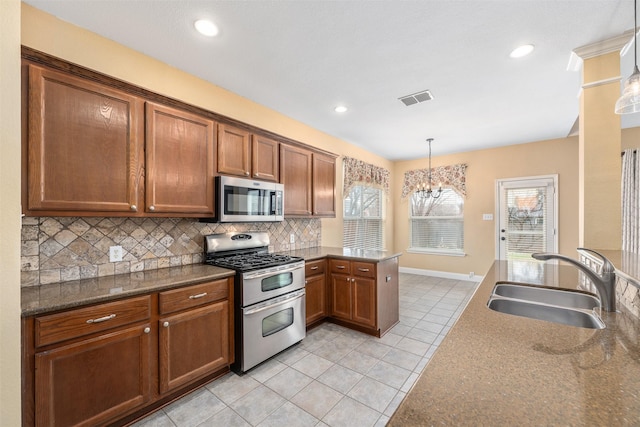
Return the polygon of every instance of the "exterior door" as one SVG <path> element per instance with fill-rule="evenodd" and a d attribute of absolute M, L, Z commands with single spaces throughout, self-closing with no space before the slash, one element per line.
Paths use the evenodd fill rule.
<path fill-rule="evenodd" d="M 497 180 L 497 235 L 496 254 L 498 259 L 505 260 L 530 260 L 533 252 L 557 252 L 557 175 L 551 176 Z"/>

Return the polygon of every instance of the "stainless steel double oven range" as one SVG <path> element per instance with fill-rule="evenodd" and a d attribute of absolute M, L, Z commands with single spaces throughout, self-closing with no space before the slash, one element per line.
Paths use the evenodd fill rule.
<path fill-rule="evenodd" d="M 235 283 L 235 362 L 231 368 L 237 372 L 244 372 L 303 339 L 306 335 L 305 312 L 305 277 L 304 262 L 302 258 L 268 253 L 269 237 L 266 232 L 230 233 L 205 235 L 205 263 L 236 270 Z"/>

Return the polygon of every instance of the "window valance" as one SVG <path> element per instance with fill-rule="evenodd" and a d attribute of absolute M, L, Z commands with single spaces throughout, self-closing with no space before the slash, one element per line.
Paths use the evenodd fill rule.
<path fill-rule="evenodd" d="M 466 180 L 465 176 L 467 164 L 454 164 L 456 165 L 439 166 L 432 169 L 432 188 L 436 189 L 441 182 L 443 187 L 448 187 L 453 189 L 461 195 L 466 197 Z M 404 180 L 401 197 L 405 198 L 410 194 L 417 190 L 423 183 L 428 183 L 428 169 L 417 169 L 405 172 Z"/>
<path fill-rule="evenodd" d="M 381 187 L 387 195 L 389 191 L 389 178 L 390 174 L 387 169 L 353 158 L 345 156 L 343 159 L 344 173 L 344 193 L 348 194 L 351 188 L 355 185 L 362 183 Z"/>

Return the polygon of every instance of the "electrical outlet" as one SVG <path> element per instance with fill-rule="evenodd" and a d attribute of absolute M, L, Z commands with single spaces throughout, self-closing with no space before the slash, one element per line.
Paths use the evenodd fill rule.
<path fill-rule="evenodd" d="M 109 258 L 110 262 L 117 262 L 122 261 L 123 257 L 123 251 L 122 246 L 111 246 L 109 249 Z"/>
<path fill-rule="evenodd" d="M 295 235 L 296 234 L 292 233 L 290 235 L 290 242 L 291 244 L 295 243 Z"/>
<path fill-rule="evenodd" d="M 482 219 L 486 221 L 490 221 L 493 220 L 493 214 L 489 213 L 485 213 L 484 215 L 483 213 L 483 217 Z"/>

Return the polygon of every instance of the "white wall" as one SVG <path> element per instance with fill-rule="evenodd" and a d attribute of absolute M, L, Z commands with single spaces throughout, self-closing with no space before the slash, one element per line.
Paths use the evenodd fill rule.
<path fill-rule="evenodd" d="M 20 0 L 0 0 L 0 184 L 0 279 L 0 426 L 19 426 L 21 422 L 20 329 L 20 227 L 20 107 Z"/>

